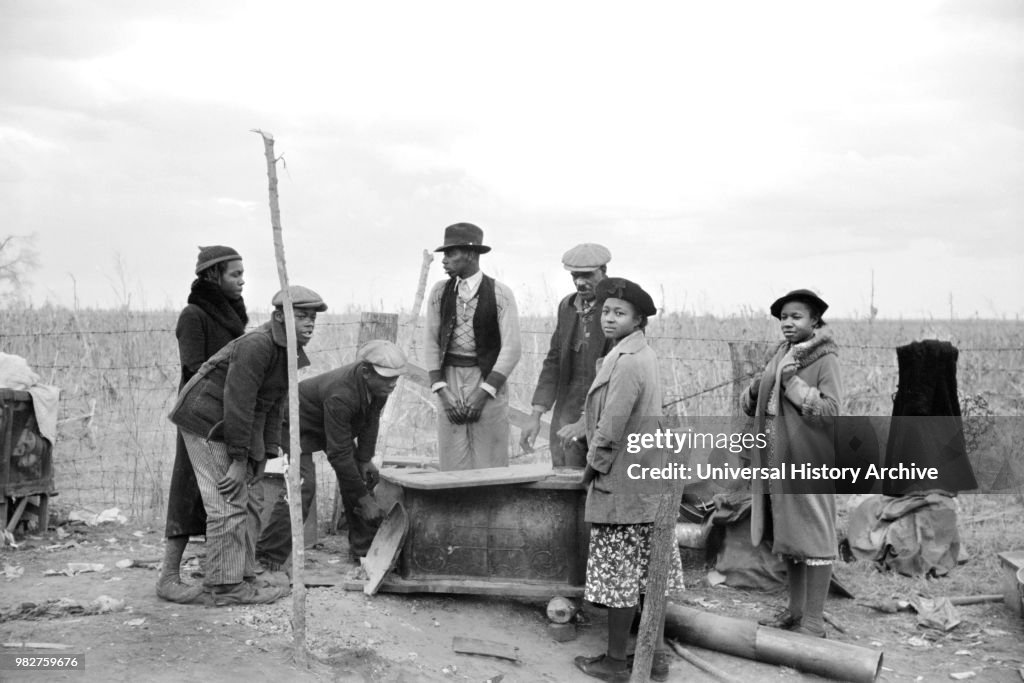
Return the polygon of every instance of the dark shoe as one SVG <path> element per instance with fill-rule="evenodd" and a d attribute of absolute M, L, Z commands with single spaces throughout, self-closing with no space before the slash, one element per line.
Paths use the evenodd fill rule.
<path fill-rule="evenodd" d="M 246 581 L 236 584 L 219 586 L 214 589 L 212 596 L 214 606 L 225 606 L 245 604 L 265 604 L 272 603 L 290 592 L 288 588 L 272 586 L 258 587 Z"/>
<path fill-rule="evenodd" d="M 655 651 L 653 658 L 650 676 L 651 680 L 660 682 L 667 681 L 669 676 L 670 662 L 670 654 L 666 651 Z"/>
<path fill-rule="evenodd" d="M 616 660 L 609 658 L 605 653 L 594 657 L 577 656 L 574 660 L 575 666 L 585 674 L 603 680 L 618 683 L 628 683 L 631 672 L 625 660 Z"/>
<path fill-rule="evenodd" d="M 827 638 L 826 632 L 824 630 L 820 631 L 815 631 L 799 624 L 797 627 L 790 629 L 793 633 L 815 638 Z"/>
<path fill-rule="evenodd" d="M 651 680 L 660 682 L 668 680 L 670 665 L 670 652 L 662 650 L 656 650 L 653 656 L 650 677 Z M 628 667 L 631 671 L 634 663 L 635 655 L 630 654 L 627 658 Z"/>
<path fill-rule="evenodd" d="M 160 599 L 180 604 L 202 604 L 204 601 L 204 587 L 201 585 L 191 585 L 172 580 L 162 580 L 157 582 L 156 593 Z"/>
<path fill-rule="evenodd" d="M 801 625 L 801 616 L 794 616 L 788 609 L 784 609 L 770 618 L 759 620 L 757 624 L 768 627 L 785 630 L 793 630 Z"/>

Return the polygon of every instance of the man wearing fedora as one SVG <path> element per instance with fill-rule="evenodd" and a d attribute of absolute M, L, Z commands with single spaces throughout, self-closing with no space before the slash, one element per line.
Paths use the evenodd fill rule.
<path fill-rule="evenodd" d="M 511 289 L 480 271 L 479 257 L 492 249 L 483 244 L 483 230 L 471 223 L 456 223 L 445 228 L 444 244 L 434 251 L 443 252 L 442 265 L 449 279 L 435 284 L 428 297 L 425 354 L 432 390 L 439 400 L 439 458 L 442 471 L 507 466 L 509 433 L 508 400 L 506 380 L 520 359 L 521 345 L 517 306 Z"/>
<path fill-rule="evenodd" d="M 302 512 L 305 521 L 316 492 L 316 475 L 313 452 L 324 451 L 338 481 L 348 528 L 350 558 L 366 556 L 384 514 L 372 493 L 378 479 L 377 468 L 371 461 L 375 452 L 381 413 L 400 376 L 407 372 L 406 356 L 395 343 L 384 340 L 370 340 L 359 348 L 354 362 L 299 382 L 300 457 Z M 288 503 L 282 491 L 257 545 L 257 558 L 272 571 L 280 570 L 292 551 L 292 536 Z M 282 443 L 287 451 L 287 421 L 283 430 Z"/>
<path fill-rule="evenodd" d="M 520 445 L 525 451 L 532 451 L 534 440 L 539 433 L 541 416 L 553 408 L 549 441 L 553 467 L 586 467 L 586 452 L 582 439 L 584 431 L 581 419 L 586 396 L 596 374 L 597 363 L 613 345 L 603 334 L 599 307 L 595 306 L 596 285 L 606 277 L 607 264 L 611 259 L 610 251 L 601 244 L 583 243 L 568 250 L 562 257 L 563 267 L 570 272 L 576 291 L 564 297 L 558 305 L 556 327 L 551 339 L 549 352 L 545 358 L 532 401 L 532 414 L 521 434 Z"/>

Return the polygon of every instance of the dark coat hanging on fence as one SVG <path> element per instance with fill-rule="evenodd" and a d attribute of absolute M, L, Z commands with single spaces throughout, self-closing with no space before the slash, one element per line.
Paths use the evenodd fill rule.
<path fill-rule="evenodd" d="M 977 484 L 967 455 L 957 391 L 956 371 L 958 351 L 951 343 L 934 340 L 924 340 L 897 348 L 899 371 L 898 389 L 895 395 L 886 456 L 886 468 L 915 463 L 917 467 L 938 469 L 938 479 L 886 479 L 883 485 L 883 494 L 893 496 L 935 489 L 952 492 L 975 489 Z"/>
<path fill-rule="evenodd" d="M 216 283 L 198 279 L 193 282 L 187 305 L 180 314 L 176 328 L 181 368 L 179 391 L 207 360 L 228 343 L 244 333 L 248 320 L 243 299 L 229 300 Z M 176 451 L 167 508 L 166 536 L 206 535 L 206 515 L 196 478 L 182 438 L 179 432 L 176 442 Z"/>

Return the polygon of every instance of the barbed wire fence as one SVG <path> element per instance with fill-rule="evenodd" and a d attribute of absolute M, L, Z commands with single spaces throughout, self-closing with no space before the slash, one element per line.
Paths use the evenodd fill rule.
<path fill-rule="evenodd" d="M 0 312 L 0 351 L 25 357 L 44 382 L 61 388 L 58 436 L 53 458 L 58 497 L 52 503 L 54 510 L 85 509 L 96 512 L 113 506 L 140 523 L 162 526 L 175 448 L 175 429 L 166 417 L 176 398 L 180 374 L 173 312 L 44 310 Z M 959 348 L 958 382 L 966 402 L 982 403 L 994 415 L 1021 415 L 1024 404 L 1024 347 L 1018 323 L 956 320 L 942 322 L 836 321 L 831 324 L 840 349 L 845 391 L 843 414 L 890 415 L 897 379 L 896 347 L 917 339 L 944 338 Z M 675 315 L 652 320 L 647 335 L 659 358 L 666 414 L 685 417 L 732 415 L 736 397 L 778 342 L 773 321 L 754 318 L 706 319 Z M 436 459 L 436 406 L 428 391 L 405 379 L 393 396 L 392 420 L 377 451 L 399 459 L 405 457 L 427 462 Z M 307 377 L 353 361 L 361 333 L 359 316 L 324 316 L 307 351 L 312 364 L 301 375 Z M 522 323 L 523 357 L 508 382 L 511 405 L 528 412 L 543 360 L 548 352 L 554 318 L 523 318 Z M 413 360 L 422 364 L 422 319 L 398 328 L 399 339 Z M 317 456 L 318 491 L 334 491 L 334 474 L 321 454 Z M 531 455 L 521 453 L 513 429 L 512 462 L 531 462 L 549 457 L 542 447 Z M 322 495 L 318 499 L 319 519 L 331 519 L 332 496 Z M 254 314 L 252 327 L 268 319 Z"/>

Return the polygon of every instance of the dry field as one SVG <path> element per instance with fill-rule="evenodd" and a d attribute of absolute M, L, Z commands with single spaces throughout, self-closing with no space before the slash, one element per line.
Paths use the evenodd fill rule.
<path fill-rule="evenodd" d="M 25 356 L 46 382 L 62 387 L 60 435 L 55 451 L 57 524 L 74 508 L 97 512 L 117 505 L 132 521 L 124 528 L 75 529 L 73 550 L 48 551 L 53 534 L 33 536 L 4 559 L 26 569 L 17 593 L 40 601 L 61 592 L 81 598 L 112 590 L 104 573 L 94 579 L 40 580 L 41 572 L 66 560 L 112 562 L 128 552 L 159 554 L 165 501 L 174 448 L 174 432 L 165 416 L 175 397 L 179 371 L 173 330 L 175 312 L 0 310 L 0 350 Z M 340 680 L 338 671 L 356 672 L 352 680 L 449 680 L 447 643 L 423 621 L 416 662 L 405 632 L 395 633 L 392 620 L 438 618 L 468 633 L 483 632 L 499 609 L 507 637 L 517 639 L 536 662 L 535 680 L 569 680 L 571 655 L 599 646 L 599 627 L 584 633 L 580 642 L 556 647 L 544 636 L 542 612 L 537 606 L 464 597 L 377 597 L 376 602 L 321 588 L 311 603 L 311 643 L 332 658 L 322 677 Z M 149 621 L 136 630 L 121 616 L 95 617 L 101 631 L 76 630 L 73 620 L 5 623 L 6 639 L 67 641 L 126 680 L 150 671 L 193 672 L 200 678 L 228 667 L 242 678 L 271 670 L 311 681 L 280 661 L 287 642 L 287 604 L 250 608 L 237 615 L 214 610 L 177 610 L 172 614 L 152 596 L 152 574 L 127 571 L 118 591 Z M 917 339 L 936 338 L 952 341 L 961 351 L 957 377 L 966 414 L 1020 417 L 1024 411 L 1024 325 L 1015 321 L 839 321 L 830 323 L 842 350 L 846 414 L 888 416 L 897 382 L 896 347 Z M 908 615 L 880 615 L 851 601 L 831 600 L 828 607 L 847 629 L 841 640 L 884 648 L 887 664 L 882 681 L 948 680 L 948 672 L 980 670 L 980 680 L 1017 681 L 1016 667 L 1024 666 L 1020 645 L 1024 626 L 997 603 L 963 608 L 964 624 L 947 634 L 922 632 Z M 734 384 L 747 368 L 734 368 L 729 352 L 778 338 L 774 320 L 754 316 L 719 319 L 672 315 L 653 320 L 648 334 L 661 360 L 666 401 L 673 401 L 670 411 L 679 416 L 724 416 L 732 413 Z M 861 601 L 922 593 L 933 597 L 1000 592 L 997 552 L 1021 548 L 1024 537 L 1024 498 L 1017 494 L 961 495 L 959 501 L 962 554 L 970 559 L 944 579 L 910 578 L 877 571 L 867 562 L 837 565 L 836 572 Z M 383 444 L 388 455 L 434 457 L 434 405 L 420 388 L 403 381 L 392 400 Z M 783 598 L 705 585 L 699 557 L 688 558 L 689 603 L 731 616 L 753 620 Z M 358 335 L 359 316 L 324 316 L 308 350 L 313 366 L 304 373 L 317 373 L 352 360 Z M 554 320 L 523 319 L 524 357 L 510 381 L 513 405 L 527 408 Z M 703 655 L 745 680 L 792 680 L 795 673 L 707 652 Z M 193 631 L 206 641 L 216 633 L 219 659 L 192 656 L 163 645 Z M 403 327 L 399 337 L 417 359 L 419 331 Z M 321 492 L 333 489 L 330 470 L 320 462 Z M 483 675 L 487 666 L 458 660 L 464 672 Z M 527 456 L 514 449 L 516 462 L 544 459 L 545 450 Z M 360 614 L 341 624 L 317 614 Z M 320 501 L 322 520 L 331 502 L 326 495 Z M 102 628 L 118 634 L 107 643 Z"/>
<path fill-rule="evenodd" d="M 98 311 L 45 308 L 0 311 L 0 350 L 24 356 L 45 381 L 62 389 L 60 432 L 55 457 L 59 506 L 101 510 L 115 505 L 135 520 L 152 521 L 162 518 L 173 455 L 174 432 L 165 416 L 175 397 L 179 372 L 174 331 L 175 312 Z M 888 416 L 897 382 L 896 346 L 918 339 L 946 339 L 961 349 L 958 378 L 965 414 L 1020 416 L 1024 413 L 1024 323 L 980 320 L 928 321 L 836 321 L 830 324 L 842 350 L 846 414 Z M 773 320 L 762 316 L 715 318 L 672 314 L 652 320 L 648 333 L 661 360 L 665 400 L 672 403 L 669 412 L 681 416 L 723 416 L 731 414 L 737 373 L 730 358 L 730 343 L 773 342 L 779 337 Z M 434 405 L 420 388 L 404 381 L 394 395 L 382 446 L 387 454 L 435 458 Z M 312 364 L 302 375 L 321 372 L 353 360 L 360 317 L 325 315 L 308 350 Z M 509 382 L 512 404 L 527 409 L 554 322 L 551 318 L 527 318 L 522 321 L 524 356 Z M 421 329 L 400 329 L 400 340 L 418 360 Z M 544 450 L 527 457 L 513 448 L 517 461 L 546 457 Z"/>

